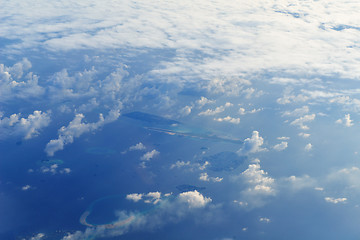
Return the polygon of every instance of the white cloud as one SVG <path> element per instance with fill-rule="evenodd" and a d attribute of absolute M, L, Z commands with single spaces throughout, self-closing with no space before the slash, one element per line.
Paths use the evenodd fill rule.
<path fill-rule="evenodd" d="M 284 116 L 290 116 L 297 117 L 302 116 L 308 113 L 309 111 L 309 107 L 307 106 L 303 106 L 303 107 L 295 109 L 296 110 L 290 111 L 286 111 L 281 115 Z"/>
<path fill-rule="evenodd" d="M 284 136 L 280 137 L 277 137 L 278 140 L 288 140 L 291 138 L 289 137 Z"/>
<path fill-rule="evenodd" d="M 26 185 L 21 188 L 23 191 L 26 191 L 30 189 L 32 187 L 30 185 Z"/>
<path fill-rule="evenodd" d="M 30 238 L 29 240 L 40 240 L 45 238 L 43 237 L 47 236 L 43 233 L 38 233 L 37 235 Z"/>
<path fill-rule="evenodd" d="M 215 115 L 219 113 L 224 112 L 226 108 L 233 106 L 233 104 L 228 102 L 226 102 L 225 105 L 217 107 L 214 109 L 208 109 L 204 111 L 199 113 L 198 115 L 201 116 L 208 116 Z"/>
<path fill-rule="evenodd" d="M 88 227 L 84 232 L 78 231 L 73 233 L 69 233 L 61 239 L 64 240 L 82 240 L 87 238 L 96 236 L 100 237 L 113 237 L 122 235 L 130 231 L 158 228 L 170 222 L 178 222 L 186 216 L 192 215 L 199 217 L 203 220 L 204 219 L 202 214 L 205 213 L 207 218 L 212 215 L 215 208 L 211 207 L 212 199 L 204 196 L 195 190 L 181 193 L 178 195 L 171 198 L 172 194 L 164 194 L 157 192 L 128 194 L 126 198 L 130 201 L 142 202 L 144 203 L 157 205 L 156 211 L 152 211 L 148 214 L 138 214 L 137 212 L 123 211 L 115 212 L 119 220 L 113 222 L 112 226 L 106 228 L 102 226 L 96 227 Z M 118 225 L 116 224 L 124 222 L 124 219 L 133 219 L 125 225 L 123 224 Z M 209 204 L 210 206 L 206 208 Z"/>
<path fill-rule="evenodd" d="M 308 133 L 304 133 L 302 132 L 298 134 L 300 137 L 307 138 L 311 136 L 312 135 Z"/>
<path fill-rule="evenodd" d="M 239 114 L 241 115 L 245 115 L 246 114 L 246 110 L 244 108 L 240 107 L 239 110 Z"/>
<path fill-rule="evenodd" d="M 11 135 L 20 135 L 24 137 L 24 139 L 30 139 L 37 136 L 40 130 L 48 126 L 50 122 L 50 112 L 35 111 L 31 114 L 29 114 L 27 118 L 20 118 L 21 114 L 13 114 L 9 117 L 2 118 L 2 114 L 0 112 L 0 138 L 5 138 Z"/>
<path fill-rule="evenodd" d="M 308 175 L 298 176 L 294 176 L 294 175 L 287 178 L 282 179 L 282 183 L 285 184 L 286 188 L 291 190 L 293 191 L 297 191 L 301 190 L 305 188 L 315 188 L 315 187 L 317 183 L 316 179 L 313 178 Z"/>
<path fill-rule="evenodd" d="M 337 122 L 335 123 L 342 124 L 347 127 L 350 127 L 354 125 L 353 122 L 354 121 L 350 119 L 350 114 L 346 114 L 343 119 L 339 119 L 335 121 Z"/>
<path fill-rule="evenodd" d="M 268 218 L 264 217 L 260 217 L 259 220 L 260 222 L 269 223 L 272 221 Z"/>
<path fill-rule="evenodd" d="M 143 143 L 140 142 L 135 145 L 129 147 L 129 151 L 141 150 L 145 150 L 146 148 Z"/>
<path fill-rule="evenodd" d="M 144 154 L 141 158 L 141 160 L 145 161 L 149 161 L 150 160 L 156 156 L 160 154 L 160 152 L 158 152 L 158 151 L 154 149 L 154 150 L 148 152 Z"/>
<path fill-rule="evenodd" d="M 199 180 L 204 181 L 210 182 L 208 181 L 216 182 L 220 182 L 224 179 L 223 178 L 217 177 L 209 177 L 207 173 L 205 172 L 206 173 L 201 173 L 199 179 Z"/>
<path fill-rule="evenodd" d="M 215 100 L 210 100 L 205 97 L 202 96 L 199 100 L 196 101 L 196 105 L 197 104 L 199 108 L 202 108 L 204 105 L 209 104 L 215 103 Z"/>
<path fill-rule="evenodd" d="M 28 72 L 24 77 L 24 75 L 32 66 L 28 59 L 24 58 L 22 61 L 15 64 L 11 67 L 8 67 L 3 64 L 0 64 L 0 102 L 4 101 L 8 101 L 15 98 L 24 99 L 42 96 L 45 91 L 43 87 L 39 86 L 38 81 L 38 76 L 34 75 L 32 72 Z"/>
<path fill-rule="evenodd" d="M 311 143 L 309 143 L 305 146 L 304 150 L 305 148 L 305 151 L 309 151 L 312 150 L 313 146 Z"/>
<path fill-rule="evenodd" d="M 340 203 L 346 203 L 347 199 L 348 198 L 338 198 L 328 197 L 323 198 L 326 200 L 324 201 L 335 204 Z"/>
<path fill-rule="evenodd" d="M 131 200 L 135 202 L 137 202 L 141 200 L 143 195 L 143 194 L 134 193 L 132 194 L 128 194 L 126 197 L 126 199 Z"/>
<path fill-rule="evenodd" d="M 283 142 L 280 143 L 275 145 L 273 148 L 273 149 L 277 151 L 281 151 L 285 150 L 288 146 L 288 143 L 283 141 Z"/>
<path fill-rule="evenodd" d="M 205 87 L 209 92 L 217 94 L 219 93 L 224 94 L 231 96 L 238 96 L 241 92 L 245 91 L 244 87 L 251 85 L 251 81 L 240 78 L 235 79 L 221 78 L 214 78 L 208 82 L 207 83 Z"/>
<path fill-rule="evenodd" d="M 227 117 L 221 118 L 214 118 L 215 121 L 222 122 L 227 122 L 235 124 L 239 124 L 240 122 L 240 118 L 235 118 L 228 116 Z"/>
<path fill-rule="evenodd" d="M 276 195 L 276 191 L 274 185 L 275 179 L 269 177 L 267 172 L 266 172 L 260 168 L 260 161 L 257 159 L 256 163 L 249 165 L 247 169 L 238 176 L 234 177 L 234 180 L 238 180 L 239 178 L 244 180 L 247 186 L 248 187 L 241 192 L 241 202 L 244 202 L 248 204 L 242 206 L 251 207 L 259 207 L 264 206 L 268 197 Z"/>
<path fill-rule="evenodd" d="M 209 203 L 213 200 L 212 199 L 207 197 L 205 197 L 200 193 L 198 191 L 194 190 L 195 191 L 184 192 L 179 194 L 178 198 L 180 202 L 183 202 L 188 204 L 189 208 L 200 208 L 204 207 Z"/>
<path fill-rule="evenodd" d="M 120 115 L 120 109 L 113 109 L 109 111 L 108 115 L 104 118 L 102 114 L 99 115 L 99 121 L 92 123 L 84 123 L 83 120 L 86 117 L 82 114 L 76 114 L 75 118 L 69 123 L 67 127 L 63 126 L 58 130 L 59 134 L 57 139 L 50 140 L 50 141 L 46 146 L 45 151 L 48 156 L 53 156 L 55 152 L 63 149 L 65 145 L 73 143 L 74 139 L 79 137 L 85 133 L 94 131 L 100 128 L 104 125 L 111 122 L 115 121 Z"/>
<path fill-rule="evenodd" d="M 180 113 L 182 116 L 186 116 L 190 114 L 192 110 L 192 106 L 186 106 L 180 110 Z"/>
<path fill-rule="evenodd" d="M 290 123 L 292 124 L 290 125 L 294 125 L 299 127 L 300 129 L 307 130 L 310 128 L 306 125 L 304 123 L 310 122 L 314 120 L 316 115 L 314 114 L 309 114 L 311 115 L 306 115 L 297 119 L 296 119 Z"/>
<path fill-rule="evenodd" d="M 176 55 L 172 61 L 164 61 L 156 71 L 161 74 L 174 73 L 200 76 L 205 74 L 205 78 L 220 76 L 238 76 L 245 72 L 283 71 L 291 74 L 324 75 L 329 76 L 338 74 L 340 78 L 359 78 L 360 72 L 357 67 L 359 51 L 357 47 L 357 36 L 352 29 L 336 30 L 337 26 L 356 26 L 357 6 L 355 2 L 330 2 L 322 0 L 309 4 L 292 4 L 288 1 L 273 3 L 269 2 L 244 3 L 216 1 L 211 4 L 202 1 L 194 6 L 191 1 L 171 2 L 161 5 L 140 1 L 135 2 L 127 0 L 120 3 L 104 0 L 101 4 L 93 0 L 77 8 L 73 8 L 74 2 L 70 1 L 60 6 L 41 0 L 34 5 L 40 12 L 35 15 L 28 12 L 30 5 L 19 0 L 15 0 L 16 14 L 12 4 L 3 4 L 0 14 L 6 18 L 0 23 L 0 37 L 23 40 L 6 45 L 2 52 L 23 52 L 27 49 L 47 48 L 52 51 L 61 51 L 85 49 L 175 49 Z M 200 60 L 193 55 L 200 53 L 207 53 Z M 277 80 L 277 82 L 291 82 L 291 80 Z M 222 13 L 224 18 L 215 18 Z M 60 17 L 66 21 L 55 21 Z M 292 16 L 295 11 L 299 16 Z M 248 49 L 258 49 L 252 52 Z M 236 78 L 231 82 L 237 82 Z"/>
<path fill-rule="evenodd" d="M 337 170 L 333 172 L 328 175 L 326 181 L 328 185 L 327 189 L 330 188 L 332 189 L 336 187 L 336 186 L 340 186 L 341 192 L 345 192 L 351 194 L 352 194 L 359 191 L 360 189 L 360 170 L 359 168 L 354 166 L 354 167 L 343 168 L 339 170 Z"/>
<path fill-rule="evenodd" d="M 57 164 L 53 164 L 49 166 L 42 166 L 40 169 L 41 172 L 46 174 L 48 173 L 52 173 L 50 174 L 54 175 L 58 173 L 63 174 L 68 174 L 72 171 L 71 170 L 70 168 L 65 168 L 59 169 L 59 165 Z"/>
<path fill-rule="evenodd" d="M 177 168 L 181 168 L 186 166 L 190 166 L 190 161 L 185 162 L 183 161 L 177 161 L 176 163 L 171 165 L 170 168 L 171 169 Z"/>
<path fill-rule="evenodd" d="M 258 131 L 253 131 L 252 136 L 251 138 L 246 138 L 244 141 L 243 147 L 236 152 L 241 155 L 245 155 L 250 153 L 254 153 L 264 151 L 266 151 L 266 148 L 261 148 L 261 147 L 263 144 L 264 139 L 260 136 Z"/>

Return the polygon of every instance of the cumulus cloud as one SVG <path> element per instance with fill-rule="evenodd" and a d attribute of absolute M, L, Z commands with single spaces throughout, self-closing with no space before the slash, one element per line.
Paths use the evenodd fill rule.
<path fill-rule="evenodd" d="M 39 131 L 44 128 L 48 126 L 50 122 L 50 112 L 35 111 L 31 114 L 29 114 L 27 118 L 20 118 L 21 114 L 13 114 L 9 117 L 2 118 L 2 114 L 0 112 L 0 138 L 4 138 L 8 137 L 12 135 L 18 136 L 19 135 L 24 137 L 24 139 L 30 139 L 39 135 Z"/>
<path fill-rule="evenodd" d="M 315 187 L 317 183 L 316 179 L 313 178 L 308 175 L 298 176 L 296 176 L 292 175 L 292 176 L 285 178 L 281 179 L 282 182 L 281 183 L 285 186 L 287 190 L 289 189 L 293 191 L 299 191 L 303 189 L 309 188 L 315 188 Z"/>
<path fill-rule="evenodd" d="M 216 103 L 215 102 L 215 100 L 211 100 L 203 96 L 198 100 L 197 99 L 196 103 L 200 109 L 201 108 L 205 105 L 208 104 Z"/>
<path fill-rule="evenodd" d="M 247 169 L 238 176 L 234 177 L 234 181 L 240 179 L 244 180 L 247 186 L 241 193 L 241 202 L 244 202 L 243 206 L 252 207 L 259 207 L 264 206 L 268 197 L 276 195 L 276 191 L 274 185 L 275 179 L 268 176 L 268 173 L 261 169 L 260 165 L 260 161 L 258 159 L 254 164 L 250 164 Z"/>
<path fill-rule="evenodd" d="M 251 153 L 262 152 L 260 151 L 265 151 L 268 149 L 260 147 L 262 146 L 264 141 L 262 137 L 260 136 L 258 131 L 253 131 L 252 136 L 251 138 L 246 138 L 244 141 L 243 147 L 236 152 L 240 155 L 245 155 Z"/>
<path fill-rule="evenodd" d="M 128 194 L 126 197 L 126 199 L 131 200 L 135 202 L 137 202 L 141 200 L 143 195 L 143 194 L 134 193 L 132 194 Z"/>
<path fill-rule="evenodd" d="M 192 215 L 195 216 L 206 212 L 212 211 L 212 208 L 208 207 L 212 202 L 211 198 L 203 196 L 202 194 L 195 190 L 181 193 L 176 196 L 168 193 L 164 194 L 157 192 L 142 193 L 130 194 L 125 197 L 130 201 L 139 202 L 156 205 L 156 211 L 152 211 L 147 214 L 138 214 L 138 212 L 120 211 L 115 212 L 119 219 L 113 223 L 114 228 L 96 227 L 88 227 L 84 232 L 78 231 L 73 233 L 69 233 L 61 239 L 64 240 L 81 240 L 91 236 L 104 237 L 113 237 L 122 235 L 130 231 L 158 228 L 170 222 L 177 222 L 182 220 L 186 216 Z M 117 226 L 116 223 L 124 221 L 124 219 L 133 219 L 126 225 Z"/>
<path fill-rule="evenodd" d="M 307 138 L 311 136 L 312 135 L 308 133 L 304 133 L 302 132 L 298 134 L 300 137 Z"/>
<path fill-rule="evenodd" d="M 24 99 L 35 97 L 39 97 L 43 95 L 45 91 L 43 87 L 39 86 L 38 81 L 38 77 L 31 72 L 27 72 L 32 66 L 28 59 L 24 58 L 23 60 L 15 64 L 11 67 L 8 67 L 3 64 L 0 64 L 0 102 L 4 101 L 8 101 L 15 98 Z M 27 74 L 24 76 L 25 73 Z"/>
<path fill-rule="evenodd" d="M 308 113 L 309 111 L 309 107 L 307 106 L 303 106 L 303 107 L 295 109 L 296 110 L 290 111 L 286 111 L 281 115 L 284 116 L 288 116 L 297 117 L 302 116 Z"/>
<path fill-rule="evenodd" d="M 43 166 L 40 168 L 40 172 L 43 173 L 47 174 L 48 173 L 52 173 L 50 174 L 54 175 L 58 173 L 63 174 L 68 174 L 72 171 L 71 170 L 70 168 L 65 168 L 59 169 L 59 165 L 57 164 L 53 164 L 49 166 Z"/>
<path fill-rule="evenodd" d="M 291 122 L 291 126 L 292 125 L 298 126 L 300 129 L 307 130 L 310 128 L 304 123 L 310 122 L 314 120 L 316 115 L 314 114 L 309 114 L 311 115 L 306 115 L 297 119 Z"/>
<path fill-rule="evenodd" d="M 199 180 L 209 182 L 209 181 L 216 182 L 220 182 L 224 179 L 223 178 L 217 177 L 209 177 L 209 175 L 205 172 L 206 173 L 201 173 L 199 179 Z"/>
<path fill-rule="evenodd" d="M 305 146 L 304 150 L 305 148 L 305 151 L 309 151 L 312 150 L 313 146 L 311 143 L 309 143 Z"/>
<path fill-rule="evenodd" d="M 177 168 L 181 168 L 186 166 L 190 166 L 190 161 L 184 162 L 186 161 L 177 161 L 177 162 L 171 165 L 170 168 L 171 169 Z"/>
<path fill-rule="evenodd" d="M 339 119 L 335 121 L 337 122 L 335 123 L 342 124 L 347 127 L 350 127 L 354 125 L 353 122 L 354 121 L 350 119 L 350 114 L 346 114 L 343 119 Z"/>
<path fill-rule="evenodd" d="M 284 71 L 291 74 L 298 73 L 303 75 L 322 74 L 328 76 L 337 74 L 341 77 L 350 78 L 358 78 L 360 74 L 358 68 L 358 49 L 351 46 L 357 46 L 356 25 L 353 20 L 357 18 L 356 3 L 352 2 L 340 3 L 334 2 L 330 4 L 323 0 L 308 4 L 288 4 L 289 1 L 272 3 L 268 2 L 261 2 L 241 4 L 217 0 L 212 4 L 200 3 L 194 6 L 191 1 L 172 2 L 160 6 L 154 3 L 126 1 L 116 3 L 106 0 L 101 3 L 91 0 L 90 4 L 74 9 L 72 0 L 63 5 L 45 4 L 44 0 L 37 2 L 36 7 L 42 10 L 35 16 L 28 14 L 29 4 L 16 0 L 17 7 L 15 16 L 12 4 L 3 4 L 1 14 L 7 17 L 0 23 L 1 37 L 22 40 L 8 45 L 1 51 L 10 52 L 23 52 L 27 49 L 45 48 L 54 51 L 90 49 L 175 49 L 176 55 L 172 61 L 164 61 L 155 72 L 160 74 L 173 73 L 202 76 L 209 79 L 219 75 L 232 76 L 241 76 L 241 73 L 248 72 Z M 219 20 L 213 17 L 223 13 L 227 17 Z M 60 17 L 67 18 L 66 22 L 55 21 Z M 292 82 L 288 80 L 276 80 L 284 84 Z M 234 78 L 231 82 L 236 83 L 241 79 Z M 200 60 L 196 56 L 204 52 Z M 230 92 L 236 92 L 230 84 Z M 124 13 L 120 16 L 116 13 L 120 11 Z M 258 49 L 250 52 L 249 49 Z"/>
<path fill-rule="evenodd" d="M 348 198 L 343 197 L 345 198 L 336 198 L 330 197 L 326 197 L 324 198 L 326 202 L 332 203 L 335 204 L 342 203 L 346 203 L 347 199 Z"/>
<path fill-rule="evenodd" d="M 291 138 L 289 137 L 284 136 L 280 137 L 277 137 L 278 140 L 288 140 Z"/>
<path fill-rule="evenodd" d="M 339 188 L 343 191 L 351 193 L 358 192 L 360 189 L 360 170 L 358 167 L 354 166 L 354 167 L 343 168 L 330 173 L 327 177 L 326 181 L 329 187 L 334 188 L 337 186 L 341 186 Z"/>
<path fill-rule="evenodd" d="M 30 185 L 26 185 L 21 188 L 23 191 L 26 191 L 30 189 L 32 187 Z"/>
<path fill-rule="evenodd" d="M 149 161 L 150 160 L 156 156 L 160 154 L 160 152 L 154 149 L 154 150 L 147 152 L 141 157 L 141 160 L 145 161 Z"/>
<path fill-rule="evenodd" d="M 249 91 L 250 90 L 244 87 L 251 85 L 251 82 L 248 80 L 240 78 L 236 79 L 220 78 L 214 78 L 207 83 L 205 87 L 209 92 L 217 94 L 220 93 L 225 94 L 231 96 L 237 96 L 241 94 L 242 92 L 248 95 L 251 95 L 255 90 L 253 89 Z"/>
<path fill-rule="evenodd" d="M 214 109 L 208 109 L 204 111 L 199 113 L 198 115 L 201 116 L 210 116 L 215 115 L 219 113 L 224 112 L 226 108 L 233 106 L 233 104 L 229 102 L 225 103 L 225 105 L 217 107 Z"/>
<path fill-rule="evenodd" d="M 180 113 L 182 116 L 186 116 L 190 114 L 192 110 L 192 106 L 186 106 L 180 110 Z"/>
<path fill-rule="evenodd" d="M 129 151 L 141 150 L 145 150 L 146 148 L 144 144 L 140 142 L 135 145 L 129 147 Z"/>
<path fill-rule="evenodd" d="M 29 240 L 41 240 L 45 238 L 47 236 L 43 233 L 38 233 L 38 234 L 30 238 Z"/>
<path fill-rule="evenodd" d="M 239 124 L 240 122 L 240 118 L 235 118 L 228 116 L 227 117 L 221 118 L 214 118 L 215 121 L 220 122 L 227 122 L 235 124 Z"/>
<path fill-rule="evenodd" d="M 183 202 L 188 204 L 189 208 L 200 208 L 204 207 L 209 203 L 213 200 L 212 199 L 207 197 L 205 197 L 200 193 L 198 191 L 194 190 L 195 191 L 184 192 L 179 194 L 178 198 L 180 202 Z"/>
<path fill-rule="evenodd" d="M 58 130 L 59 134 L 57 139 L 50 140 L 50 141 L 46 146 L 45 151 L 48 156 L 52 156 L 58 151 L 63 149 L 65 145 L 73 143 L 74 139 L 79 137 L 85 133 L 94 131 L 100 128 L 106 124 L 115 121 L 120 115 L 120 109 L 111 109 L 105 118 L 104 118 L 102 114 L 99 115 L 99 121 L 92 123 L 86 123 L 82 120 L 86 117 L 82 114 L 76 114 L 74 119 L 66 127 L 64 126 Z"/>
<path fill-rule="evenodd" d="M 258 109 L 255 108 L 251 110 L 247 111 L 246 112 L 245 108 L 240 107 L 238 112 L 239 112 L 240 115 L 251 114 L 259 112 L 263 110 L 262 108 L 258 108 Z"/>
<path fill-rule="evenodd" d="M 272 221 L 268 218 L 264 217 L 260 217 L 259 220 L 259 222 L 269 223 Z"/>
<path fill-rule="evenodd" d="M 273 145 L 273 149 L 277 151 L 281 151 L 285 150 L 288 146 L 288 142 L 284 142 L 284 141 L 280 143 L 275 145 L 274 147 Z"/>

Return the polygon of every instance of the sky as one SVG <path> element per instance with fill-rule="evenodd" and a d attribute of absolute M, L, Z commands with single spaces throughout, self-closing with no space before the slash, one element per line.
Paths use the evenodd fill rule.
<path fill-rule="evenodd" d="M 360 86 L 359 3 L 355 1 L 332 2 L 321 0 L 290 1 L 286 0 L 256 1 L 180 1 L 83 0 L 53 1 L 35 0 L 31 2 L 15 0 L 1 3 L 0 20 L 0 238 L 28 240 L 127 239 L 319 239 L 352 239 L 359 235 L 360 163 L 357 131 L 360 130 Z"/>

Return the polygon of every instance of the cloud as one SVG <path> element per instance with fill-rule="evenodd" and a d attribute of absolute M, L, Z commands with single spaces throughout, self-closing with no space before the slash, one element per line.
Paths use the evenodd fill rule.
<path fill-rule="evenodd" d="M 45 238 L 47 236 L 43 233 L 38 233 L 38 234 L 30 238 L 29 240 L 40 240 Z"/>
<path fill-rule="evenodd" d="M 129 147 L 129 151 L 141 150 L 145 150 L 146 148 L 143 143 L 140 142 L 135 145 Z"/>
<path fill-rule="evenodd" d="M 288 146 L 288 143 L 283 141 L 283 142 L 280 143 L 275 145 L 274 147 L 273 145 L 273 149 L 277 151 L 281 151 L 285 150 Z"/>
<path fill-rule="evenodd" d="M 220 182 L 224 179 L 223 178 L 217 177 L 209 177 L 207 173 L 201 173 L 199 179 L 199 180 L 209 182 L 209 181 L 216 182 Z"/>
<path fill-rule="evenodd" d="M 199 113 L 198 115 L 201 116 L 210 116 L 215 115 L 219 113 L 224 112 L 226 108 L 233 106 L 233 104 L 229 102 L 226 102 L 225 105 L 217 107 L 214 109 L 208 109 L 204 111 Z"/>
<path fill-rule="evenodd" d="M 108 112 L 108 115 L 104 118 L 102 114 L 99 115 L 99 121 L 92 123 L 86 123 L 82 120 L 86 117 L 82 114 L 76 114 L 74 119 L 69 123 L 67 127 L 63 126 L 58 130 L 59 134 L 57 139 L 50 140 L 50 141 L 46 146 L 45 151 L 48 156 L 52 156 L 58 151 L 63 149 L 65 145 L 73 143 L 74 139 L 79 137 L 85 133 L 94 131 L 100 128 L 106 124 L 115 121 L 120 115 L 120 109 L 113 109 Z"/>
<path fill-rule="evenodd" d="M 289 124 L 297 126 L 301 129 L 306 130 L 307 130 L 310 128 L 303 123 L 305 123 L 310 122 L 314 120 L 316 115 L 314 114 L 309 114 L 311 115 L 306 115 L 297 119 L 296 119 Z"/>
<path fill-rule="evenodd" d="M 335 189 L 339 189 L 340 192 L 347 192 L 351 194 L 352 194 L 359 191 L 360 189 L 360 170 L 358 167 L 354 166 L 354 167 L 343 168 L 330 173 L 327 177 L 326 182 L 328 184 L 329 188 Z"/>
<path fill-rule="evenodd" d="M 205 97 L 202 96 L 199 100 L 196 101 L 196 105 L 197 104 L 199 108 L 202 108 L 204 105 L 209 104 L 215 103 L 215 100 L 210 100 Z"/>
<path fill-rule="evenodd" d="M 250 208 L 257 207 L 261 207 L 266 204 L 266 199 L 271 196 L 275 196 L 276 194 L 275 186 L 274 185 L 275 179 L 268 176 L 268 173 L 261 169 L 260 164 L 260 160 L 259 162 L 258 158 L 254 164 L 250 164 L 246 170 L 241 173 L 241 175 L 233 177 L 235 181 L 241 179 L 245 182 L 247 186 L 241 193 L 241 202 L 246 203 L 241 206 L 252 207 Z"/>
<path fill-rule="evenodd" d="M 250 95 L 253 91 L 249 94 L 249 89 L 243 89 L 247 86 L 251 85 L 251 82 L 248 80 L 240 78 L 235 79 L 221 78 L 214 78 L 208 82 L 205 87 L 208 91 L 214 94 L 225 94 L 229 96 L 237 96 L 241 94 L 243 92 Z"/>
<path fill-rule="evenodd" d="M 15 63 L 12 67 L 8 67 L 3 64 L 0 64 L 0 102 L 8 101 L 15 98 L 24 99 L 37 97 L 41 97 L 45 92 L 43 87 L 39 86 L 38 81 L 38 77 L 31 72 L 27 72 L 32 66 L 30 62 L 26 57 L 22 61 Z M 25 73 L 27 74 L 24 76 Z"/>
<path fill-rule="evenodd" d="M 307 106 L 303 106 L 303 107 L 295 109 L 296 110 L 290 111 L 286 111 L 281 115 L 284 116 L 288 116 L 297 117 L 302 116 L 308 113 L 309 111 L 309 107 Z"/>
<path fill-rule="evenodd" d="M 326 202 L 332 203 L 335 204 L 342 203 L 346 203 L 347 199 L 348 198 L 336 198 L 330 197 L 326 197 L 324 198 Z"/>
<path fill-rule="evenodd" d="M 340 78 L 359 78 L 357 39 L 355 32 L 357 24 L 353 21 L 357 15 L 355 3 L 329 3 L 323 0 L 308 4 L 297 4 L 295 9 L 293 4 L 281 3 L 258 2 L 251 4 L 240 4 L 218 0 L 211 4 L 201 2 L 194 7 L 190 0 L 160 5 L 153 3 L 135 2 L 127 0 L 117 4 L 107 0 L 100 3 L 92 0 L 78 8 L 73 8 L 74 2 L 70 1 L 60 6 L 40 1 L 34 5 L 41 11 L 35 16 L 28 12 L 30 4 L 16 0 L 16 15 L 11 4 L 4 4 L 2 14 L 5 18 L 0 24 L 0 37 L 7 38 L 15 41 L 3 48 L 2 53 L 22 53 L 29 49 L 46 50 L 57 52 L 87 49 L 95 50 L 116 49 L 174 50 L 175 55 L 171 61 L 164 60 L 154 72 L 164 75 L 168 73 L 189 76 L 203 76 L 207 78 L 221 76 L 240 76 L 245 73 L 273 72 L 284 72 L 291 76 L 297 74 L 334 76 L 338 74 Z M 291 84 L 291 77 L 280 77 L 271 80 Z M 224 15 L 223 19 L 213 18 L 220 14 Z M 239 80 L 234 77 L 231 82 L 235 83 Z M 57 21 L 60 17 L 65 21 Z M 342 29 L 338 26 L 348 26 Z M 118 12 L 125 13 L 118 16 Z M 249 49 L 258 49 L 250 52 Z"/>
<path fill-rule="evenodd" d="M 229 116 L 222 118 L 214 118 L 215 121 L 222 122 L 227 122 L 235 124 L 239 124 L 240 122 L 240 118 L 233 118 Z"/>
<path fill-rule="evenodd" d="M 158 151 L 154 149 L 154 150 L 148 152 L 144 154 L 141 158 L 141 160 L 145 161 L 149 161 L 150 160 L 156 156 L 157 156 L 161 153 L 159 152 Z"/>
<path fill-rule="evenodd" d="M 170 168 L 171 169 L 177 168 L 181 168 L 186 166 L 190 166 L 190 161 L 185 162 L 183 161 L 177 161 L 177 162 L 171 165 Z"/>
<path fill-rule="evenodd" d="M 354 125 L 353 122 L 354 121 L 350 119 L 350 114 L 346 114 L 343 119 L 339 119 L 335 121 L 337 122 L 335 123 L 342 124 L 347 127 L 350 127 Z"/>
<path fill-rule="evenodd" d="M 190 114 L 192 110 L 192 106 L 186 106 L 180 110 L 180 113 L 182 116 L 186 116 Z"/>
<path fill-rule="evenodd" d="M 78 231 L 73 233 L 69 233 L 61 239 L 64 240 L 82 240 L 91 237 L 111 237 L 120 236 L 130 231 L 153 229 L 157 229 L 162 226 L 171 222 L 179 222 L 186 216 L 200 217 L 203 221 L 202 212 L 208 214 L 214 210 L 210 205 L 212 201 L 211 198 L 203 196 L 202 194 L 195 190 L 181 193 L 175 197 L 171 194 L 163 194 L 159 192 L 139 193 L 128 194 L 126 197 L 129 201 L 139 202 L 156 205 L 156 210 L 148 212 L 145 214 L 139 214 L 138 212 L 124 211 L 117 211 L 116 213 L 118 220 L 113 222 L 113 228 L 106 228 L 101 226 L 97 227 L 87 227 L 84 232 Z M 129 219 L 134 219 L 125 225 L 122 224 L 117 226 L 116 223 Z M 208 217 L 212 218 L 210 215 L 206 215 Z"/>
<path fill-rule="evenodd" d="M 13 114 L 9 117 L 2 118 L 2 114 L 0 112 L 0 138 L 6 138 L 12 135 L 18 136 L 19 135 L 24 137 L 24 139 L 30 139 L 39 135 L 39 131 L 44 128 L 48 126 L 50 122 L 50 112 L 35 111 L 31 114 L 29 114 L 27 118 L 20 118 L 21 114 Z"/>
<path fill-rule="evenodd" d="M 134 194 L 130 194 L 126 195 L 126 199 L 131 200 L 135 202 L 137 202 L 141 200 L 143 195 L 144 194 L 132 193 Z"/>
<path fill-rule="evenodd" d="M 58 173 L 63 174 L 68 174 L 72 171 L 71 170 L 70 168 L 63 168 L 59 170 L 59 165 L 57 164 L 53 164 L 50 166 L 42 166 L 40 169 L 41 172 L 46 174 L 47 173 L 52 173 L 50 174 L 54 175 Z"/>
<path fill-rule="evenodd" d="M 317 182 L 317 180 L 305 174 L 306 175 L 300 176 L 295 176 L 293 175 L 289 177 L 281 179 L 281 184 L 283 184 L 285 186 L 286 190 L 296 191 L 299 191 L 303 189 L 310 188 L 308 189 L 316 188 Z"/>
<path fill-rule="evenodd" d="M 207 197 L 205 197 L 200 193 L 198 191 L 194 190 L 195 191 L 184 192 L 179 194 L 178 198 L 180 202 L 183 202 L 188 204 L 189 208 L 202 208 L 212 201 L 212 199 Z"/>
<path fill-rule="evenodd" d="M 288 140 L 291 138 L 289 137 L 284 136 L 280 137 L 277 137 L 278 140 Z"/>
<path fill-rule="evenodd" d="M 304 133 L 302 132 L 298 134 L 300 137 L 306 138 L 310 137 L 311 134 L 307 133 Z"/>
<path fill-rule="evenodd" d="M 309 143 L 305 146 L 304 150 L 305 148 L 305 151 L 309 151 L 312 150 L 313 146 L 311 143 Z"/>
<path fill-rule="evenodd" d="M 240 155 L 245 155 L 250 153 L 254 153 L 268 150 L 265 148 L 261 148 L 261 147 L 263 144 L 264 139 L 260 136 L 258 131 L 253 131 L 252 136 L 251 138 L 246 138 L 244 141 L 243 147 L 236 152 Z"/>
<path fill-rule="evenodd" d="M 23 191 L 26 191 L 30 189 L 32 187 L 30 185 L 26 185 L 21 188 Z"/>
<path fill-rule="evenodd" d="M 255 108 L 249 111 L 246 111 L 245 108 L 240 107 L 238 112 L 239 112 L 240 115 L 251 114 L 256 113 L 263 110 L 262 108 L 257 109 Z"/>
<path fill-rule="evenodd" d="M 269 223 L 272 221 L 268 218 L 264 217 L 260 217 L 259 220 L 259 222 Z"/>

